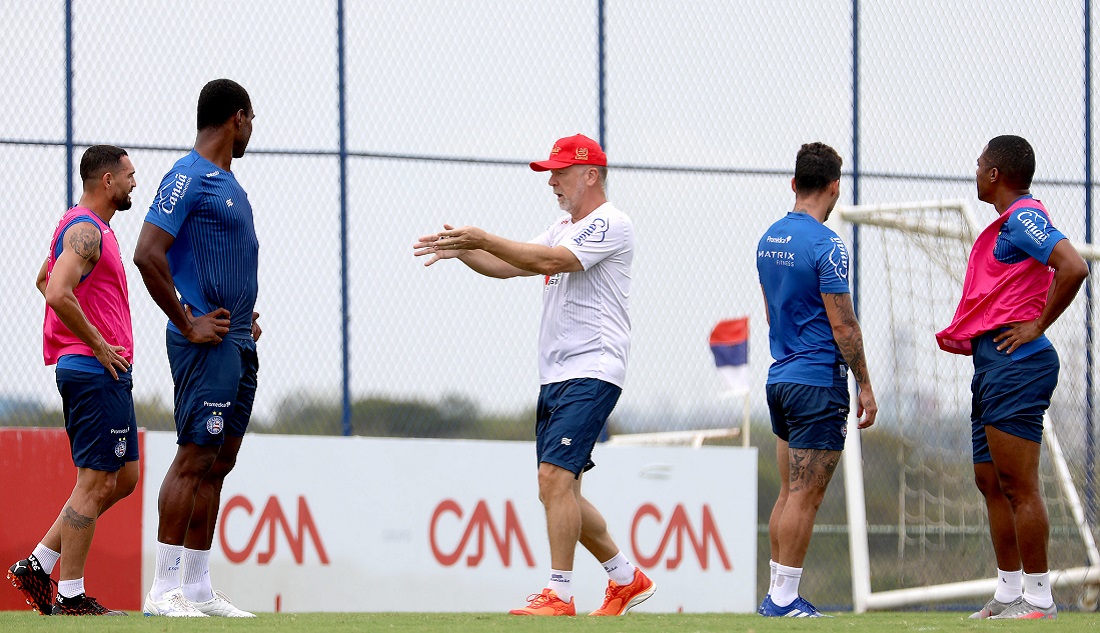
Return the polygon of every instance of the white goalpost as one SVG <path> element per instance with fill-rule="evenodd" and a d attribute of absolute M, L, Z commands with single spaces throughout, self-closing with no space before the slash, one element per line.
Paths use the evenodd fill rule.
<path fill-rule="evenodd" d="M 949 323 L 960 295 L 969 250 L 982 227 L 964 199 L 908 203 L 837 207 L 832 224 L 844 236 L 851 224 L 860 226 L 859 267 L 860 320 L 880 411 L 877 425 L 864 437 L 851 425 L 843 457 L 854 609 L 857 613 L 949 601 L 983 603 L 996 589 L 995 567 L 983 500 L 973 484 L 970 442 L 970 358 L 940 352 L 933 335 Z M 1084 424 L 1086 355 L 1085 306 L 1079 299 L 1049 332 L 1062 361 L 1059 385 L 1045 421 L 1041 478 L 1051 526 L 1050 560 L 1056 601 L 1065 602 L 1076 593 L 1078 607 L 1096 610 L 1100 573 L 1100 554 L 1079 489 L 1084 480 Z M 885 480 L 864 481 L 863 463 L 873 459 L 891 467 L 874 471 L 891 473 Z M 1100 248 L 1075 244 L 1087 260 L 1100 261 Z"/>

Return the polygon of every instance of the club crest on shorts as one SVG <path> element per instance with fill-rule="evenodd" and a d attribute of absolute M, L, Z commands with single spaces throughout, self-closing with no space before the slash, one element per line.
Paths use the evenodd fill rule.
<path fill-rule="evenodd" d="M 224 428 L 224 420 L 222 416 L 218 415 L 212 415 L 206 422 L 207 431 L 212 435 L 220 434 Z"/>
<path fill-rule="evenodd" d="M 121 458 L 125 456 L 127 451 L 127 443 L 125 439 L 120 439 L 116 445 L 114 449 L 114 453 L 117 457 Z"/>

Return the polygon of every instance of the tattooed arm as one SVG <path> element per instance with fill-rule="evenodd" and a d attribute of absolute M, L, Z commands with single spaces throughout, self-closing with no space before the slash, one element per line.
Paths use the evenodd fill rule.
<path fill-rule="evenodd" d="M 835 340 L 856 381 L 860 391 L 858 404 L 857 415 L 860 419 L 859 429 L 873 425 L 877 414 L 877 406 L 868 372 L 861 329 L 854 312 L 850 294 L 846 293 L 833 294 L 829 293 L 821 293 Z"/>
<path fill-rule="evenodd" d="M 99 227 L 89 222 L 80 222 L 68 228 L 61 238 L 63 249 L 56 261 L 44 289 L 46 302 L 68 329 L 91 348 L 96 357 L 116 380 L 120 371 L 128 371 L 129 365 L 121 354 L 125 348 L 112 345 L 106 341 L 96 327 L 89 322 L 73 292 L 83 276 L 90 272 L 100 258 L 102 237 Z"/>

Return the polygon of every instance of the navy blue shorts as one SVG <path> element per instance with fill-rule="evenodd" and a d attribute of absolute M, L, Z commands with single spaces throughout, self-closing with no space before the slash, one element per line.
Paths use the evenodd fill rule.
<path fill-rule="evenodd" d="M 132 371 L 120 372 L 117 382 L 106 372 L 101 374 L 69 369 L 56 369 L 56 379 L 58 390 L 62 397 L 64 418 L 74 463 L 77 467 L 106 472 L 116 472 L 127 462 L 139 459 L 136 421 L 132 393 Z"/>
<path fill-rule="evenodd" d="M 973 463 L 992 462 L 985 430 L 987 425 L 1009 434 L 1038 443 L 1042 440 L 1043 418 L 1057 384 L 1060 365 L 1057 353 L 1052 346 L 1023 359 L 975 375 L 972 380 L 972 425 Z"/>
<path fill-rule="evenodd" d="M 167 333 L 167 353 L 175 387 L 174 409 L 178 444 L 223 445 L 226 436 L 243 438 L 249 422 L 257 385 L 258 361 L 255 344 L 250 340 L 225 339 L 218 345 L 192 343 L 180 334 L 169 329 Z"/>
<path fill-rule="evenodd" d="M 850 409 L 850 398 L 847 380 L 838 378 L 832 387 L 811 386 L 793 383 L 779 383 L 767 385 L 766 390 L 773 431 L 777 437 L 789 443 L 789 448 L 843 451 L 847 428 L 847 419 Z"/>
<path fill-rule="evenodd" d="M 571 471 L 576 477 L 595 466 L 590 457 L 596 442 L 621 394 L 621 388 L 608 382 L 593 378 L 582 378 L 544 385 L 540 389 L 536 414 L 536 442 L 538 463 L 549 463 Z"/>

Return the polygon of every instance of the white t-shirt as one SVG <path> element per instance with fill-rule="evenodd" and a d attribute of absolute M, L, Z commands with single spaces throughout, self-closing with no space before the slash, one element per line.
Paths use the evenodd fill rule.
<path fill-rule="evenodd" d="M 560 245 L 569 249 L 581 263 L 583 271 L 545 276 L 543 311 L 539 340 L 539 362 L 540 384 L 544 385 L 579 378 L 595 378 L 623 387 L 630 336 L 629 306 L 632 262 L 634 253 L 634 229 L 629 218 L 609 203 L 604 203 L 575 225 L 567 214 L 530 242 L 551 247 Z"/>

